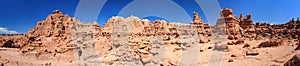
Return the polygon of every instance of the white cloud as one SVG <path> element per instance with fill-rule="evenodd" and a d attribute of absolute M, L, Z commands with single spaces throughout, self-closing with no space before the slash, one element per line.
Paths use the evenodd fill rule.
<path fill-rule="evenodd" d="M 0 27 L 0 34 L 15 34 L 19 32 L 16 31 L 8 30 L 7 28 Z"/>
<path fill-rule="evenodd" d="M 168 22 L 171 24 L 179 24 L 184 25 L 188 25 L 190 24 L 178 22 Z"/>

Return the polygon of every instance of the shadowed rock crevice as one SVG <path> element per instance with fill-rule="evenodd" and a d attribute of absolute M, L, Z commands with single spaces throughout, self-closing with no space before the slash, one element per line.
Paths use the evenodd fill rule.
<path fill-rule="evenodd" d="M 5 42 L 2 47 L 11 48 L 15 48 L 13 46 L 14 42 L 11 40 L 9 40 Z"/>

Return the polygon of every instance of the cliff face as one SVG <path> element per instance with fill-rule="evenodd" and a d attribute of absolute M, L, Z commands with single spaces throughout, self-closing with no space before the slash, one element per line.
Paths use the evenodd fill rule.
<path fill-rule="evenodd" d="M 242 57 L 251 55 L 255 56 L 259 55 L 269 55 L 262 52 L 268 52 L 259 48 L 286 46 L 290 47 L 290 44 L 282 44 L 284 43 L 288 43 L 288 40 L 297 40 L 300 30 L 300 20 L 296 20 L 292 19 L 289 23 L 278 25 L 272 25 L 265 23 L 258 23 L 254 24 L 250 14 L 245 17 L 241 14 L 238 19 L 231 9 L 225 8 L 219 13 L 221 14 L 216 25 L 205 24 L 196 12 L 194 12 L 194 19 L 189 25 L 171 23 L 161 20 L 157 20 L 153 22 L 133 16 L 126 18 L 120 17 L 118 16 L 110 18 L 102 29 L 97 22 L 89 24 L 83 23 L 76 19 L 64 14 L 57 10 L 53 11 L 45 20 L 38 22 L 36 27 L 28 31 L 28 33 L 19 37 L 10 37 L 0 36 L 0 47 L 15 48 L 22 54 L 33 54 L 39 58 L 45 58 L 45 56 L 53 58 L 68 58 L 66 60 L 74 60 L 94 61 L 96 60 L 90 58 L 101 58 L 101 62 L 96 62 L 106 65 L 118 65 L 122 64 L 129 65 L 180 65 L 185 64 L 176 60 L 181 60 L 181 53 L 188 52 L 203 54 L 209 54 L 209 50 L 211 49 L 213 44 L 211 39 L 213 35 L 220 35 L 215 33 L 222 33 L 227 36 L 228 41 L 224 41 L 226 48 L 226 53 L 232 54 L 236 57 Z M 209 59 L 205 58 L 194 58 L 202 60 L 198 63 L 207 63 Z M 240 45 L 244 47 L 235 47 Z M 250 43 L 257 40 L 258 42 Z M 187 62 L 195 62 L 193 61 L 184 61 Z M 233 62 L 232 58 L 229 62 Z M 196 50 L 191 48 L 197 48 Z M 209 57 L 208 55 L 203 57 Z"/>

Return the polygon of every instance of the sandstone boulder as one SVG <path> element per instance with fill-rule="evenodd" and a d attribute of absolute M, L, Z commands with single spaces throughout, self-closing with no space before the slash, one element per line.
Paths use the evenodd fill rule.
<path fill-rule="evenodd" d="M 267 47 L 276 47 L 282 45 L 282 41 L 280 40 L 272 40 L 268 41 L 260 43 L 258 47 L 260 48 Z"/>
<path fill-rule="evenodd" d="M 254 56 L 259 55 L 259 52 L 256 50 L 249 50 L 246 52 L 246 56 Z"/>

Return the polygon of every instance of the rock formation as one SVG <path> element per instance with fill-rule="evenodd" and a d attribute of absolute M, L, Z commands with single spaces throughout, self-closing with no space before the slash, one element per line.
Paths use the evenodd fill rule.
<path fill-rule="evenodd" d="M 199 37 L 199 42 L 202 43 L 206 43 L 210 41 L 211 40 L 206 38 L 210 36 L 211 36 L 212 32 L 211 34 L 211 25 L 207 24 L 204 24 L 202 20 L 199 16 L 197 12 L 192 13 L 194 14 L 194 18 L 192 23 L 190 23 L 191 26 L 196 27 L 197 33 L 199 36 L 203 36 L 201 37 Z"/>
<path fill-rule="evenodd" d="M 254 24 L 250 14 L 245 17 L 241 14 L 238 19 L 231 9 L 225 8 L 220 12 L 220 16 L 216 25 L 205 24 L 199 15 L 195 11 L 193 20 L 189 25 L 172 23 L 162 20 L 157 20 L 153 22 L 133 16 L 126 18 L 116 16 L 109 19 L 102 29 L 97 22 L 91 23 L 84 23 L 63 13 L 58 10 L 54 10 L 45 20 L 38 22 L 36 26 L 30 30 L 24 35 L 13 35 L 13 37 L 4 35 L 0 35 L 0 47 L 17 49 L 20 54 L 29 55 L 33 55 L 40 60 L 53 60 L 53 59 L 65 61 L 69 61 L 70 64 L 81 64 L 78 62 L 82 61 L 90 63 L 99 63 L 103 65 L 146 65 L 144 66 L 161 65 L 165 66 L 172 65 L 181 65 L 190 64 L 187 62 L 196 62 L 199 64 L 204 64 L 208 62 L 210 56 L 207 56 L 210 52 L 221 46 L 212 46 L 216 44 L 212 42 L 213 33 L 222 34 L 226 35 L 226 36 L 229 41 L 221 40 L 217 43 L 222 43 L 222 41 L 226 41 L 222 47 L 226 47 L 226 51 L 220 51 L 230 55 L 223 56 L 229 59 L 224 59 L 232 64 L 235 63 L 243 63 L 239 60 L 250 59 L 244 58 L 249 56 L 258 58 L 265 61 L 275 60 L 268 55 L 273 51 L 277 51 L 292 52 L 287 50 L 278 50 L 283 48 L 278 46 L 290 47 L 288 49 L 294 49 L 293 44 L 294 46 L 295 41 L 299 41 L 298 36 L 300 33 L 300 21 L 298 17 L 297 21 L 293 19 L 289 22 L 285 24 L 273 25 L 265 23 L 258 23 Z M 183 57 L 189 57 L 181 53 L 191 52 L 187 54 L 199 53 L 206 56 L 203 57 L 193 58 L 186 60 Z M 0 62 L 4 65 L 14 64 L 13 63 L 4 61 L 6 62 Z M 9 58 L 2 58 L 0 54 L 0 60 L 6 60 Z M 190 61 L 192 59 L 199 59 L 202 61 Z M 238 61 L 231 57 L 239 58 Z M 277 58 L 281 56 L 272 55 Z M 47 65 L 52 64 L 45 61 Z M 271 49 L 275 47 L 277 50 Z M 97 58 L 101 58 L 100 62 Z M 12 60 L 17 62 L 19 60 Z M 294 63 L 289 61 L 288 63 Z M 258 60 L 254 60 L 257 61 L 262 62 Z"/>
<path fill-rule="evenodd" d="M 251 18 L 251 16 L 252 15 L 248 14 L 246 20 L 242 14 L 241 13 L 239 20 L 240 21 L 239 24 L 243 29 L 254 30 L 254 24 Z"/>
<path fill-rule="evenodd" d="M 300 64 L 300 57 L 299 59 L 300 55 L 300 54 L 297 54 L 292 57 L 294 58 L 292 58 L 287 62 L 283 65 L 285 66 L 299 66 Z"/>
<path fill-rule="evenodd" d="M 260 43 L 258 47 L 260 48 L 263 47 L 274 47 L 282 45 L 282 41 L 278 40 L 270 40 L 272 41 L 268 41 Z"/>
<path fill-rule="evenodd" d="M 223 32 L 226 31 L 226 36 L 227 34 L 230 40 L 230 37 L 235 38 L 240 38 L 242 37 L 244 33 L 243 28 L 241 28 L 239 24 L 240 22 L 240 21 L 236 16 L 231 9 L 225 8 L 220 12 L 220 16 L 218 20 L 216 25 L 217 29 L 225 29 Z M 223 31 L 216 31 L 218 32 L 222 32 Z M 242 17 L 241 19 L 243 19 Z"/>

